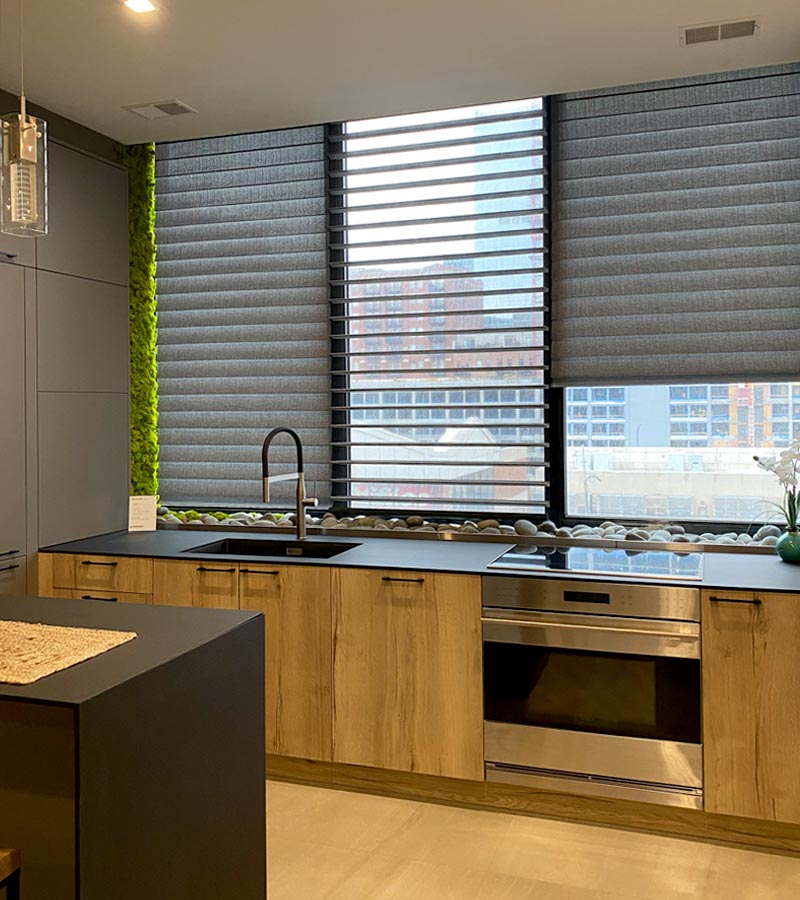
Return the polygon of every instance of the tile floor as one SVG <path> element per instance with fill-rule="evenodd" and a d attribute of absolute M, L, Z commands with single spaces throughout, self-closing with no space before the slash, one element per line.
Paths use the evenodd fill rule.
<path fill-rule="evenodd" d="M 800 859 L 728 848 L 675 839 L 485 811 L 468 810 L 271 781 L 268 785 L 268 852 L 269 900 L 689 900 L 800 900 Z"/>

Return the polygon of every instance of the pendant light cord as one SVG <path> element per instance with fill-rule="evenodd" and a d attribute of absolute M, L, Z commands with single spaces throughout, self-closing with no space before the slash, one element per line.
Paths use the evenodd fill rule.
<path fill-rule="evenodd" d="M 19 0 L 19 26 L 20 48 L 20 93 L 24 98 L 24 0 Z"/>

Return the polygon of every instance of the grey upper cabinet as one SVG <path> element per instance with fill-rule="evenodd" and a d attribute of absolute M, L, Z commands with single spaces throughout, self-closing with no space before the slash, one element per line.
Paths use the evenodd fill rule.
<path fill-rule="evenodd" d="M 21 266 L 0 262 L 0 499 L 0 561 L 12 551 L 24 554 L 26 546 L 26 468 L 25 417 L 25 298 L 24 293 L 25 273 Z"/>
<path fill-rule="evenodd" d="M 13 557 L 0 557 L 0 595 L 22 595 L 26 593 L 26 557 L 21 556 Z"/>
<path fill-rule="evenodd" d="M 128 391 L 129 318 L 128 305 L 128 291 L 126 287 L 53 273 L 40 271 L 37 275 L 38 319 L 38 388 L 42 391 L 83 391 L 124 393 Z"/>
<path fill-rule="evenodd" d="M 20 265 L 31 266 L 35 266 L 36 252 L 36 239 L 32 238 L 20 238 L 0 233 L 0 262 L 10 261 Z"/>
<path fill-rule="evenodd" d="M 38 396 L 39 416 L 39 544 L 41 546 L 127 528 L 127 499 L 129 491 L 129 403 L 127 394 L 101 393 L 58 393 L 40 392 Z"/>
<path fill-rule="evenodd" d="M 128 284 L 128 260 L 127 171 L 110 163 L 104 162 L 56 144 L 51 144 L 49 151 L 49 227 L 47 236 L 37 239 L 37 264 L 39 269 L 84 277 L 124 285 Z"/>

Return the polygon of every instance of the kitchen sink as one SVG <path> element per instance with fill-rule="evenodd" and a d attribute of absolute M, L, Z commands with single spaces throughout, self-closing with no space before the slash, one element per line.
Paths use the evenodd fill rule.
<path fill-rule="evenodd" d="M 320 559 L 328 559 L 360 546 L 360 543 L 352 543 L 305 540 L 266 540 L 242 538 L 227 538 L 188 549 L 184 553 L 200 553 L 208 555 L 282 557 Z"/>

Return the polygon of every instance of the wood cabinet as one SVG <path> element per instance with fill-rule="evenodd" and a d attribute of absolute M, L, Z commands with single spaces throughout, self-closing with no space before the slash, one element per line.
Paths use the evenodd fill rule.
<path fill-rule="evenodd" d="M 154 560 L 153 597 L 155 604 L 235 609 L 239 608 L 238 583 L 238 565 L 205 561 Z"/>
<path fill-rule="evenodd" d="M 482 781 L 484 774 L 481 657 L 480 577 L 413 572 L 339 569 L 333 571 L 333 757 L 338 762 Z"/>
<path fill-rule="evenodd" d="M 704 763 L 705 773 L 705 810 L 711 812 L 800 824 L 800 785 L 795 768 L 800 754 L 800 717 L 797 712 L 800 693 L 800 597 L 792 594 L 704 591 L 702 601 Z"/>
<path fill-rule="evenodd" d="M 325 567 L 256 565 L 241 563 L 239 567 L 239 593 L 241 609 L 264 612 L 266 634 L 266 744 L 268 753 L 328 761 L 332 759 L 331 630 L 331 570 Z"/>
<path fill-rule="evenodd" d="M 58 554 L 38 553 L 38 582 L 40 595 L 73 599 L 92 599 L 136 603 L 152 603 L 153 579 L 153 560 L 148 558 L 77 554 Z"/>
<path fill-rule="evenodd" d="M 169 560 L 40 553 L 40 579 L 50 595 L 214 608 L 240 608 L 264 613 L 266 633 L 266 736 L 268 753 L 475 780 L 483 780 L 483 731 L 479 576 L 353 569 L 341 570 L 324 566 L 235 563 L 195 560 Z"/>

